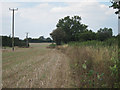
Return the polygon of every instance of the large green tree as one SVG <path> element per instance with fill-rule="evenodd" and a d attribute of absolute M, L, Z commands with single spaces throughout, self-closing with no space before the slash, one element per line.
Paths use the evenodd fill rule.
<path fill-rule="evenodd" d="M 67 16 L 59 20 L 56 26 L 56 27 L 61 28 L 64 32 L 65 30 L 66 35 L 64 41 L 65 42 L 73 41 L 77 41 L 76 34 L 81 33 L 86 30 L 88 26 L 84 24 L 81 23 L 81 17 L 79 16 L 69 17 L 71 16 Z"/>
<path fill-rule="evenodd" d="M 52 34 L 51 32 L 50 35 L 54 41 L 55 41 L 57 45 L 61 45 L 61 42 L 64 41 L 66 34 L 61 28 L 56 28 L 58 29 L 53 30 Z"/>

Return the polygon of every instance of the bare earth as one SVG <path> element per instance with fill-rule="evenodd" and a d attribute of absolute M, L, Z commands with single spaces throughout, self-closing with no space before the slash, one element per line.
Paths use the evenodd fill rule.
<path fill-rule="evenodd" d="M 7 87 L 8 88 L 70 88 L 72 83 L 70 72 L 69 58 L 59 51 L 55 49 L 49 49 L 45 47 L 49 44 L 42 43 L 44 44 L 31 44 L 31 48 L 16 48 L 15 52 L 12 52 L 11 49 L 3 50 L 2 64 L 3 68 L 2 71 L 3 69 L 2 80 L 3 78 L 2 84 L 3 82 L 3 88 Z"/>

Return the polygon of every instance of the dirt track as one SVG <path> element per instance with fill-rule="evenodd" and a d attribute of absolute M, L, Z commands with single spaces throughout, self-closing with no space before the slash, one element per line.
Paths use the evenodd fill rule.
<path fill-rule="evenodd" d="M 26 52 L 23 48 L 24 51 L 24 52 L 23 56 L 22 53 L 23 51 L 21 50 L 16 50 L 16 52 L 19 51 L 22 56 L 21 55 L 20 57 L 18 53 L 18 57 L 15 55 L 7 57 L 7 50 L 5 53 L 3 52 L 3 88 L 5 87 L 12 88 L 48 88 L 65 88 L 69 87 L 70 89 L 72 82 L 70 72 L 69 61 L 68 57 L 67 57 L 62 53 L 59 51 L 55 49 L 47 49 L 45 45 L 41 45 L 39 48 L 39 45 L 32 47 L 31 50 L 27 49 L 26 48 Z M 20 61 L 18 63 L 18 60 L 22 60 Z M 29 56 L 26 55 L 29 53 Z M 37 50 L 41 50 L 41 52 L 39 51 Z M 11 60 L 8 60 L 9 59 Z"/>

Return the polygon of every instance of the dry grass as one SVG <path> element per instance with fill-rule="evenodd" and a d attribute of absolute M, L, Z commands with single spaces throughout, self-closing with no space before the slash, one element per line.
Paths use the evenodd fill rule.
<path fill-rule="evenodd" d="M 64 54 L 59 51 L 55 49 L 51 49 L 45 48 L 50 44 L 46 43 L 38 43 L 36 44 L 32 43 L 30 48 L 20 48 L 16 49 L 16 47 L 14 52 L 11 51 L 11 49 L 5 52 L 3 52 L 2 63 L 3 64 L 2 71 L 2 80 L 3 88 L 71 88 L 70 83 L 71 85 L 70 71 L 69 62 L 68 58 Z"/>
<path fill-rule="evenodd" d="M 2 76 L 3 82 L 3 87 L 29 87 L 33 87 L 37 88 L 42 87 L 54 87 L 52 88 L 59 87 L 83 87 L 81 88 L 89 87 L 87 88 L 94 87 L 100 88 L 103 87 L 113 87 L 114 82 L 115 80 L 114 76 L 111 76 L 110 66 L 114 65 L 112 64 L 114 63 L 110 60 L 113 58 L 117 58 L 117 47 L 105 47 L 81 46 L 70 46 L 66 45 L 62 46 L 57 46 L 56 49 L 49 49 L 45 48 L 50 44 L 43 44 L 45 43 L 40 44 L 36 44 L 32 43 L 30 48 L 16 48 L 14 53 L 10 50 L 12 49 L 7 49 L 7 50 L 3 52 L 2 60 L 2 64 L 3 68 L 2 67 L 3 73 L 3 78 Z M 101 76 L 100 75 L 104 73 L 104 74 L 105 75 Z M 60 49 L 63 53 L 59 52 Z M 71 68 L 69 68 L 69 63 L 70 65 Z M 86 69 L 85 66 L 82 65 L 86 65 Z M 92 74 L 89 72 L 93 72 Z"/>
<path fill-rule="evenodd" d="M 73 71 L 74 84 L 75 87 L 98 87 L 96 88 L 101 87 L 113 87 L 113 86 L 115 79 L 113 76 L 111 76 L 110 66 L 114 65 L 113 64 L 111 60 L 112 57 L 116 57 L 117 59 L 117 46 L 115 47 L 102 47 L 96 48 L 89 46 L 82 46 L 80 47 L 76 46 L 72 46 L 67 48 L 64 50 L 64 54 L 65 53 L 71 58 L 71 62 L 70 65 Z M 88 67 L 86 69 L 82 68 L 83 64 L 84 64 Z M 89 76 L 91 69 L 93 71 L 92 75 Z M 103 74 L 104 72 L 104 75 L 100 77 L 99 76 Z M 102 80 L 99 80 L 100 79 Z"/>

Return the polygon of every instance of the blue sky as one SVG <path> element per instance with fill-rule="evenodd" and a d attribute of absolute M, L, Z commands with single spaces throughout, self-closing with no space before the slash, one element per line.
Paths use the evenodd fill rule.
<path fill-rule="evenodd" d="M 43 35 L 45 37 L 49 37 L 49 33 L 51 33 L 56 27 L 58 20 L 64 17 L 69 15 L 70 16 L 78 15 L 82 17 L 82 21 L 81 22 L 89 26 L 88 30 L 89 29 L 90 29 L 96 32 L 99 28 L 103 28 L 105 27 L 112 28 L 113 30 L 114 35 L 117 35 L 118 31 L 118 22 L 117 15 L 114 14 L 115 10 L 114 10 L 111 8 L 109 8 L 110 2 L 98 2 L 95 0 L 93 1 L 95 2 L 86 2 L 88 1 L 80 2 L 20 2 L 2 3 L 2 18 L 1 17 L 2 21 L 2 35 L 10 35 L 11 33 L 11 12 L 7 9 L 10 7 L 17 7 L 19 8 L 15 15 L 15 35 L 16 37 L 20 37 L 21 39 L 25 38 L 25 33 L 28 32 L 29 32 L 29 37 L 36 38 Z"/>

